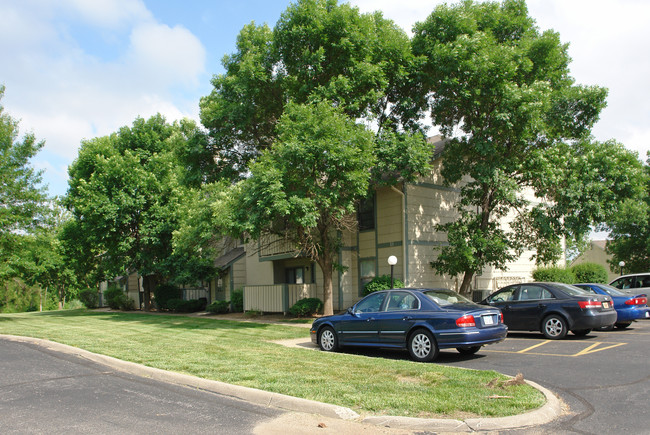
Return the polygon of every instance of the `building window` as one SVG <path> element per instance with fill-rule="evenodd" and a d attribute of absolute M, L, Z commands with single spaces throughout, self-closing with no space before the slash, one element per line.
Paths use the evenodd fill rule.
<path fill-rule="evenodd" d="M 371 230 L 375 229 L 375 197 L 374 193 L 368 197 L 361 200 L 358 207 L 357 217 L 358 219 L 359 231 Z"/>
<path fill-rule="evenodd" d="M 304 284 L 305 280 L 304 279 L 304 267 L 295 267 L 293 268 L 288 268 L 285 270 L 286 278 L 286 284 Z"/>
<path fill-rule="evenodd" d="M 371 281 L 376 275 L 376 261 L 373 257 L 372 259 L 360 259 L 360 290 L 359 295 L 363 295 L 363 289 L 367 283 Z"/>

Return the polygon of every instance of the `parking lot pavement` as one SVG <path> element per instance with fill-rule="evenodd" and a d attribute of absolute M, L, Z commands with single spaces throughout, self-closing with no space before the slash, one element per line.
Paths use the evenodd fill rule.
<path fill-rule="evenodd" d="M 474 357 L 466 358 L 452 352 L 441 352 L 437 362 L 446 365 L 484 370 L 491 369 L 513 376 L 521 372 L 526 379 L 534 381 L 556 393 L 569 406 L 569 414 L 557 421 L 541 427 L 534 433 L 614 433 L 619 431 L 628 434 L 647 434 L 650 411 L 647 398 L 650 394 L 650 367 L 647 350 L 650 345 L 650 320 L 634 322 L 627 330 L 594 331 L 585 337 L 577 337 L 570 334 L 563 340 L 546 340 L 541 333 L 510 333 L 504 342 L 485 347 Z M 516 430 L 508 433 L 520 433 Z"/>

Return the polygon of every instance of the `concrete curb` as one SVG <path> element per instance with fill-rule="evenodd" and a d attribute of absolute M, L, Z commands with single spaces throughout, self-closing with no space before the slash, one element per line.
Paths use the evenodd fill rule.
<path fill-rule="evenodd" d="M 74 355 L 112 368 L 117 371 L 183 386 L 200 389 L 252 403 L 297 412 L 322 415 L 326 417 L 360 421 L 360 422 L 394 428 L 426 430 L 441 432 L 464 432 L 509 429 L 545 424 L 560 416 L 562 412 L 561 402 L 552 392 L 531 381 L 526 382 L 543 393 L 548 401 L 540 408 L 520 415 L 496 418 L 477 418 L 464 420 L 444 419 L 427 419 L 391 416 L 372 416 L 363 418 L 356 412 L 348 408 L 246 387 L 238 386 L 179 373 L 171 372 L 105 356 L 67 345 L 43 339 L 8 335 L 0 335 L 0 337 L 8 340 L 33 344 L 58 352 Z"/>

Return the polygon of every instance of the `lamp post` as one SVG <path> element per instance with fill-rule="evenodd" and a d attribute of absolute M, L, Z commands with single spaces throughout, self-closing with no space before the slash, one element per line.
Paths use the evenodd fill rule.
<path fill-rule="evenodd" d="M 397 257 L 392 255 L 388 257 L 387 261 L 391 268 L 391 289 L 395 288 L 394 287 L 394 265 L 398 264 L 397 263 Z"/>
<path fill-rule="evenodd" d="M 620 261 L 619 264 L 620 269 L 620 273 L 621 277 L 623 275 L 622 270 L 623 272 L 623 267 L 625 266 L 625 262 L 624 261 Z"/>

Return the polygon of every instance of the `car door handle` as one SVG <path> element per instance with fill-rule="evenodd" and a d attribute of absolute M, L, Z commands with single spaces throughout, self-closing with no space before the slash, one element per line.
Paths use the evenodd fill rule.
<path fill-rule="evenodd" d="M 546 306 L 546 304 L 541 303 L 537 305 L 539 306 L 537 307 L 541 308 L 545 308 Z"/>
<path fill-rule="evenodd" d="M 413 317 L 411 316 L 406 316 L 401 320 L 405 321 L 409 321 L 413 319 Z"/>
<path fill-rule="evenodd" d="M 376 319 L 372 317 L 371 317 L 367 319 L 367 322 L 373 321 Z"/>

